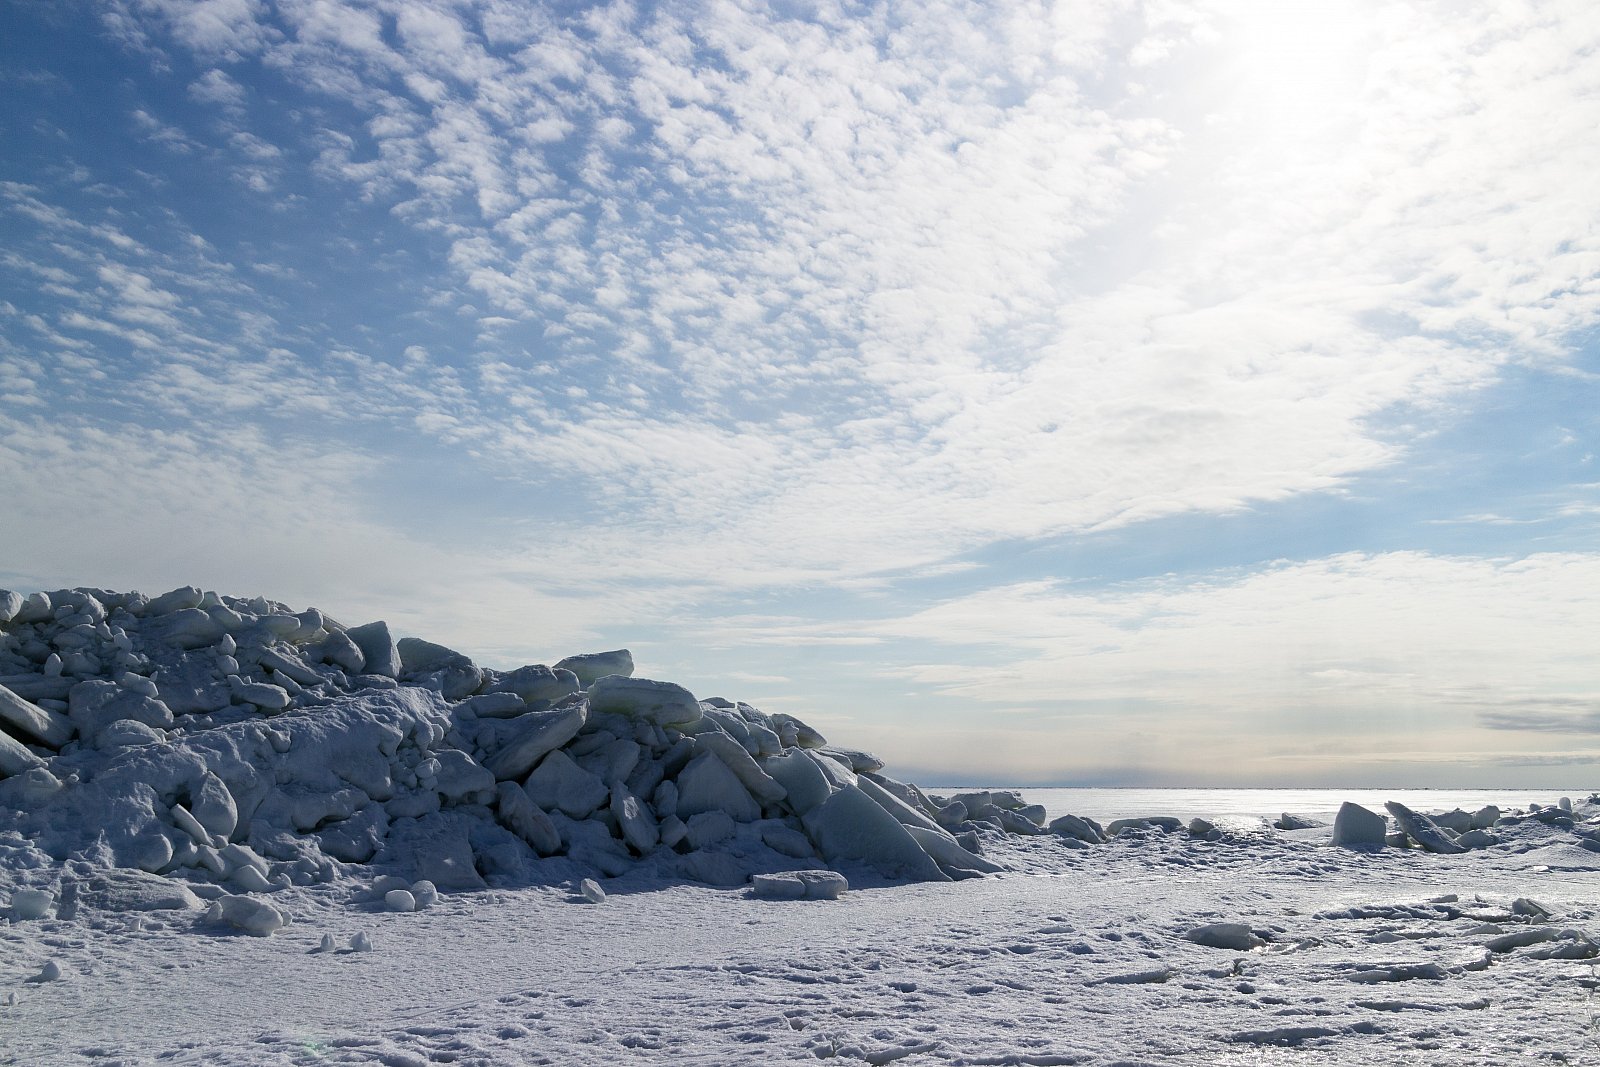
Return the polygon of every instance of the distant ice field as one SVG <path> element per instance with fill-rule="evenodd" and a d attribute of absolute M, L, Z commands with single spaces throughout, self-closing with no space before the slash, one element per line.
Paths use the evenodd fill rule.
<path fill-rule="evenodd" d="M 1459 790 L 1334 788 L 1318 789 L 1258 789 L 1038 788 L 989 786 L 1016 789 L 1029 804 L 1044 804 L 1049 820 L 1070 813 L 1104 822 L 1115 819 L 1165 815 L 1188 819 L 1196 816 L 1237 825 L 1260 819 L 1273 820 L 1284 812 L 1331 821 L 1342 803 L 1349 800 L 1381 814 L 1385 801 L 1397 801 L 1417 811 L 1432 812 L 1460 808 L 1472 812 L 1492 803 L 1504 810 L 1527 807 L 1531 802 L 1552 803 L 1555 791 L 1472 789 Z M 928 786 L 924 791 L 940 795 L 969 791 L 975 787 Z M 1575 799 L 1589 794 L 1592 786 L 1565 791 Z"/>

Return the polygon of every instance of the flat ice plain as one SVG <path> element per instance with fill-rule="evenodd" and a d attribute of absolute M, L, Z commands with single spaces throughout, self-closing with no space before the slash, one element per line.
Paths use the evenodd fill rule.
<path fill-rule="evenodd" d="M 602 906 L 579 905 L 564 886 L 447 895 L 426 913 L 392 914 L 354 903 L 355 884 L 284 890 L 296 922 L 267 939 L 216 932 L 193 916 L 79 912 L 78 920 L 17 922 L 0 936 L 0 989 L 16 995 L 0 1012 L 0 1056 L 6 1064 L 552 1064 L 809 1062 L 817 1058 L 938 1064 L 1600 1063 L 1594 968 L 1585 962 L 1533 958 L 1530 947 L 1494 954 L 1486 946 L 1503 932 L 1530 929 L 1510 914 L 1513 899 L 1531 897 L 1554 913 L 1553 927 L 1594 931 L 1599 859 L 1539 827 L 1513 846 L 1455 857 L 1391 849 L 1372 855 L 1331 847 L 1317 830 L 1210 843 L 1176 835 L 1136 835 L 1087 851 L 1066 851 L 1050 838 L 1017 839 L 1001 856 L 1017 870 L 972 881 L 855 888 L 836 901 L 761 901 L 738 890 L 629 878 L 610 879 Z M 1244 923 L 1273 940 L 1246 953 L 1205 947 L 1183 938 L 1191 928 L 1220 921 Z M 48 959 L 61 965 L 60 981 L 28 984 Z M 347 951 L 356 933 L 370 935 L 371 952 Z M 324 933 L 335 938 L 334 953 L 315 952 Z"/>
<path fill-rule="evenodd" d="M 431 739 L 431 754 L 394 747 L 387 785 L 372 778 L 352 812 L 310 793 L 270 755 L 249 756 L 280 778 L 252 794 L 240 747 L 205 741 L 225 793 L 202 775 L 101 814 L 67 800 L 194 753 L 198 737 L 262 733 L 263 753 L 292 754 L 297 733 L 418 682 L 396 658 L 385 683 L 363 672 L 383 646 L 336 670 L 311 651 L 345 629 L 319 617 L 297 635 L 275 604 L 219 601 L 217 632 L 185 614 L 183 657 L 157 647 L 161 616 L 107 595 L 95 607 L 68 603 L 0 621 L 7 679 L 63 678 L 62 646 L 97 656 L 70 685 L 115 679 L 116 692 L 91 685 L 77 701 L 41 695 L 26 702 L 71 724 L 13 705 L 6 720 L 11 764 L 0 787 L 0 1064 L 748 1064 L 826 1059 L 883 1064 L 1393 1064 L 1600 1063 L 1600 982 L 1596 975 L 1600 799 L 1587 795 L 1494 819 L 1486 843 L 1445 827 L 1439 840 L 1478 844 L 1456 855 L 1405 846 L 1337 847 L 1329 824 L 1289 830 L 1218 820 L 1218 829 L 1137 823 L 1092 844 L 997 814 L 970 796 L 966 820 L 935 801 L 925 813 L 1003 870 L 973 878 L 929 831 L 917 838 L 960 880 L 907 881 L 877 837 L 853 859 L 827 820 L 805 820 L 794 797 L 766 801 L 724 836 L 647 845 L 640 823 L 672 829 L 674 793 L 621 789 L 651 758 L 670 767 L 676 727 L 606 784 L 613 800 L 588 820 L 539 810 L 563 836 L 544 853 L 522 841 L 523 868 L 499 834 L 528 813 L 502 786 L 534 775 L 503 753 L 523 735 L 418 710 L 411 725 Z M 395 911 L 391 884 L 422 905 L 417 828 L 451 811 L 473 828 L 474 871 L 419 910 Z M 726 874 L 813 868 L 842 871 L 851 887 L 837 899 L 764 900 Z M 158 719 L 163 684 L 172 695 L 212 693 L 221 703 L 136 727 L 98 713 L 97 694 Z M 345 826 L 373 805 L 390 805 L 365 860 L 332 860 L 310 844 L 361 851 Z M 620 758 L 594 719 L 561 749 L 580 770 Z M 875 776 L 865 755 L 841 750 L 828 798 Z M 30 640 L 104 624 L 103 647 L 66 640 L 42 657 Z M 272 922 L 222 920 L 218 900 L 258 901 Z M 783 768 L 798 744 L 766 751 L 751 737 L 752 761 Z M 767 789 L 720 740 L 707 750 Z M 470 770 L 495 764 L 515 774 L 488 786 Z M 438 705 L 458 705 L 501 683 L 490 671 L 469 694 Z M 797 837 L 810 834 L 817 854 L 795 857 Z M 1413 815 L 1404 808 L 1383 829 L 1394 835 Z M 558 761 L 570 791 L 587 783 Z M 610 846 L 583 827 L 609 826 Z M 727 786 L 731 806 L 751 799 Z"/>

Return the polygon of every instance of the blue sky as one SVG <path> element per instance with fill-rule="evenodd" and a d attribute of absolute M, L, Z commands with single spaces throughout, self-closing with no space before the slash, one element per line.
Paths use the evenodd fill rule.
<path fill-rule="evenodd" d="M 0 3 L 0 585 L 166 589 L 182 583 L 320 607 L 351 624 L 377 617 L 501 667 L 626 644 L 645 674 L 802 716 L 919 780 L 1072 784 L 1585 785 L 1600 771 L 1600 339 L 1599 16 L 1590 4 L 1019 3 L 550 5 L 502 0 L 125 0 Z"/>

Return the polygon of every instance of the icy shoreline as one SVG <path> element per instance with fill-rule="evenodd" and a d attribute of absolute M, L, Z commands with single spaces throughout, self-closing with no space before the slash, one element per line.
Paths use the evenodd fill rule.
<path fill-rule="evenodd" d="M 934 796 L 885 776 L 878 757 L 833 745 L 800 720 L 635 676 L 622 649 L 499 673 L 426 640 L 394 639 L 383 622 L 348 628 L 318 612 L 184 588 L 153 598 L 80 588 L 0 601 L 0 1063 L 613 1063 L 619 1057 L 714 1063 L 826 1058 L 973 1063 L 1225 1062 L 1219 1052 L 1281 1046 L 1334 1048 L 1340 1062 L 1390 1062 L 1398 1050 L 1428 1051 L 1430 1062 L 1476 1062 L 1544 1047 L 1583 1047 L 1600 853 L 1600 798 L 1427 814 L 1392 802 L 1386 815 L 1347 803 L 1332 824 L 1288 812 L 1254 830 L 1150 814 L 1104 822 L 1052 812 L 1009 789 Z M 1148 1012 L 1173 1007 L 1185 1022 L 1173 1031 L 1150 1031 Z M 1516 1012 L 1516 1032 L 1474 1022 L 1489 1008 Z"/>

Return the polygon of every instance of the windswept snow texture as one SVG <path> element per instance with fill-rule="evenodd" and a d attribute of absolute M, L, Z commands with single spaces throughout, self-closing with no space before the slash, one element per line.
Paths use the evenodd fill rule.
<path fill-rule="evenodd" d="M 1455 857 L 1394 848 L 1374 854 L 1329 846 L 1325 837 L 1269 835 L 1209 842 L 1183 834 L 1126 834 L 1096 849 L 1070 850 L 1053 837 L 1015 838 L 995 849 L 1018 870 L 973 881 L 854 888 L 837 901 L 782 901 L 636 874 L 605 880 L 606 898 L 592 906 L 567 885 L 446 895 L 423 913 L 388 913 L 348 880 L 277 894 L 295 922 L 271 937 L 227 936 L 189 911 L 144 911 L 86 902 L 73 920 L 27 920 L 0 933 L 0 1020 L 0 1061 L 9 1064 L 749 1064 L 840 1060 L 940 1064 L 1471 1064 L 1594 1061 L 1594 973 L 1579 953 L 1592 951 L 1600 856 L 1575 848 L 1560 830 L 1530 821 L 1507 847 Z M 1209 947 L 1187 939 L 1189 931 L 1225 920 L 1247 926 L 1266 943 L 1251 952 Z M 1526 946 L 1492 950 L 1506 933 L 1531 935 Z M 1517 915 L 1518 898 L 1537 903 L 1549 916 Z M 31 981 L 51 961 L 62 969 L 58 981 Z M 364 933 L 371 951 L 349 948 Z"/>
<path fill-rule="evenodd" d="M 632 675 L 633 658 L 619 649 L 501 673 L 376 622 L 348 629 L 318 612 L 182 589 L 155 598 L 75 589 L 0 601 L 0 1064 L 740 1064 L 818 1060 L 963 1064 L 1398 1063 L 1582 1062 L 1600 1058 L 1595 972 L 1600 796 L 1506 812 L 1345 811 L 1333 828 L 1284 812 L 1280 830 L 1225 829 L 1204 819 L 1055 817 L 1010 790 L 933 796 L 886 776 L 877 756 L 832 745 L 801 721 Z"/>

